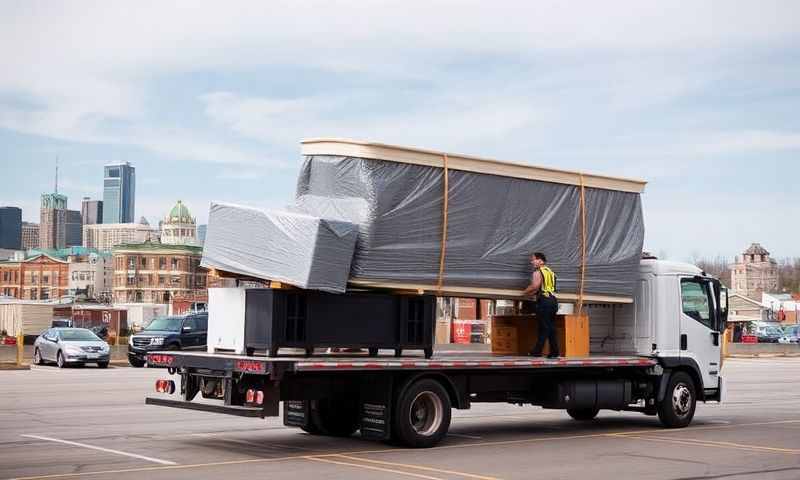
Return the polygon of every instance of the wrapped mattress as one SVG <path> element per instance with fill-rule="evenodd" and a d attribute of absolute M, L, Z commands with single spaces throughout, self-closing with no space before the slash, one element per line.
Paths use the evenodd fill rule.
<path fill-rule="evenodd" d="M 211 203 L 208 227 L 201 264 L 205 267 L 259 278 L 280 281 L 302 288 L 338 293 L 345 292 L 358 231 L 358 226 L 346 221 L 321 218 L 296 211 L 272 211 L 224 203 Z"/>
<path fill-rule="evenodd" d="M 645 236 L 640 196 L 645 182 L 555 170 L 380 144 L 330 139 L 304 141 L 305 160 L 298 181 L 295 211 L 357 225 L 358 235 L 349 275 L 351 285 L 455 291 L 469 293 L 524 290 L 531 277 L 530 254 L 535 251 L 544 252 L 557 276 L 557 290 L 561 296 L 574 297 L 582 289 L 586 295 L 632 297 Z M 447 241 L 443 243 L 444 202 L 447 196 Z M 443 246 L 445 250 L 442 272 L 439 268 Z M 447 165 L 447 189 L 443 171 Z"/>

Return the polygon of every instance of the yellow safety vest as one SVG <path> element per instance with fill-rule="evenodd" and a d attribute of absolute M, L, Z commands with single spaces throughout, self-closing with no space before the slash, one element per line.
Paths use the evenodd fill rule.
<path fill-rule="evenodd" d="M 539 268 L 539 270 L 542 276 L 542 284 L 540 288 L 540 294 L 546 297 L 549 297 L 555 294 L 556 290 L 556 275 L 550 268 L 544 265 Z"/>

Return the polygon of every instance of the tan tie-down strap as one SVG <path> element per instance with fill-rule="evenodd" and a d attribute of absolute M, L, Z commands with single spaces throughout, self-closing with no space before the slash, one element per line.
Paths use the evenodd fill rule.
<path fill-rule="evenodd" d="M 443 212 L 442 231 L 440 249 L 440 258 L 437 285 L 437 293 L 441 296 L 443 285 L 445 265 L 446 251 L 448 228 L 448 209 L 449 187 L 448 155 L 444 153 L 443 158 L 444 191 L 443 192 Z"/>
<path fill-rule="evenodd" d="M 579 211 L 581 224 L 580 235 L 580 254 L 579 277 L 577 308 L 577 314 L 581 316 L 584 302 L 585 280 L 585 276 L 587 265 L 587 218 L 585 188 L 585 179 L 583 174 L 579 174 L 579 186 L 580 190 L 579 201 Z M 446 255 L 446 250 L 448 230 L 449 175 L 448 158 L 448 154 L 443 154 L 443 213 L 439 268 L 437 280 L 437 294 L 441 295 L 443 289 Z"/>
<path fill-rule="evenodd" d="M 586 209 L 585 184 L 584 175 L 580 173 L 580 190 L 579 211 L 581 220 L 580 243 L 580 254 L 581 252 L 579 271 L 579 281 L 577 305 L 577 315 L 582 315 L 584 297 L 585 275 L 587 264 L 587 220 Z"/>

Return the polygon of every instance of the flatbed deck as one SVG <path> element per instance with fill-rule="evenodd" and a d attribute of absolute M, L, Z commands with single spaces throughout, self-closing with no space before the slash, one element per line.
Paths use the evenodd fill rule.
<path fill-rule="evenodd" d="M 159 352 L 150 355 L 150 364 L 156 366 L 213 368 L 214 365 L 235 371 L 260 373 L 272 371 L 277 366 L 284 372 L 383 370 L 461 370 L 581 368 L 590 367 L 645 367 L 657 365 L 657 361 L 652 357 L 612 355 L 562 358 L 553 359 L 524 356 L 512 356 L 485 354 L 436 354 L 431 358 L 409 356 L 401 357 L 384 356 L 370 357 L 363 355 L 342 355 L 338 354 L 306 356 L 280 356 L 274 357 L 198 352 Z"/>

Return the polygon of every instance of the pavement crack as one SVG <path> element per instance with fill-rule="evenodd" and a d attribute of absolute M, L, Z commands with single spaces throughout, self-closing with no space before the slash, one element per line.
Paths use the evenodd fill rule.
<path fill-rule="evenodd" d="M 683 477 L 675 478 L 671 480 L 710 480 L 735 477 L 747 475 L 777 473 L 800 470 L 800 467 L 784 467 L 784 468 L 753 470 L 729 473 L 725 474 L 701 476 Z"/>

